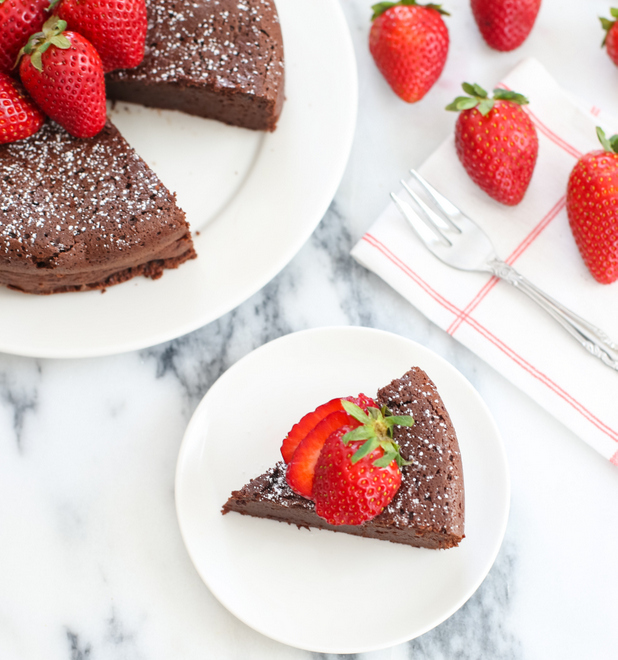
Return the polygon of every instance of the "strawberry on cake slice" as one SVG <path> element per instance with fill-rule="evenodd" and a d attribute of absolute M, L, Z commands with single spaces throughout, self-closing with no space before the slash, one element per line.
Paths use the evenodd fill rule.
<path fill-rule="evenodd" d="M 312 527 L 426 548 L 449 548 L 458 545 L 464 536 L 464 489 L 461 459 L 457 438 L 448 414 L 434 384 L 422 369 L 416 367 L 379 390 L 375 399 L 362 395 L 332 400 L 304 416 L 291 430 L 283 441 L 282 452 L 284 460 L 230 495 L 222 511 L 281 521 L 307 528 Z"/>

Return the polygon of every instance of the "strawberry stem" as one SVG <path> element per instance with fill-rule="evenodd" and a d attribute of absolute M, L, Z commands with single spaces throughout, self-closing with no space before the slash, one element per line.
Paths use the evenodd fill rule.
<path fill-rule="evenodd" d="M 347 444 L 354 441 L 365 440 L 363 444 L 353 455 L 351 459 L 353 465 L 379 447 L 383 449 L 384 454 L 372 463 L 378 467 L 387 467 L 394 460 L 400 467 L 411 463 L 401 457 L 399 445 L 392 439 L 394 426 L 399 425 L 408 427 L 414 425 L 414 419 L 410 416 L 393 416 L 385 406 L 381 409 L 369 407 L 366 414 L 360 407 L 342 398 L 341 402 L 343 407 L 348 414 L 358 420 L 362 425 L 345 434 L 342 438 L 343 443 Z"/>
<path fill-rule="evenodd" d="M 41 73 L 43 69 L 42 60 L 42 56 L 51 45 L 63 49 L 70 49 L 71 43 L 63 33 L 67 26 L 67 22 L 56 16 L 52 16 L 44 24 L 41 31 L 36 33 L 31 36 L 26 44 L 20 51 L 15 66 L 17 65 L 24 54 L 30 55 L 32 65 Z"/>

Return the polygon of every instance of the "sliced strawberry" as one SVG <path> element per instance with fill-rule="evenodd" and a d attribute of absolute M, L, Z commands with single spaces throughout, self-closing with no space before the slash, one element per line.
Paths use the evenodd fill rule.
<path fill-rule="evenodd" d="M 290 462 L 296 449 L 301 442 L 317 425 L 321 421 L 333 412 L 343 411 L 342 401 L 341 397 L 331 400 L 326 403 L 321 405 L 312 412 L 307 414 L 296 424 L 292 428 L 284 440 L 281 447 L 281 453 L 285 462 Z M 364 410 L 368 407 L 376 405 L 372 398 L 360 393 L 357 397 L 345 397 L 345 399 L 356 404 Z"/>
<path fill-rule="evenodd" d="M 296 449 L 300 443 L 307 435 L 311 431 L 326 417 L 335 411 L 344 411 L 339 397 L 319 406 L 314 411 L 307 414 L 296 424 L 292 428 L 284 440 L 281 447 L 281 453 L 285 462 L 289 463 Z"/>
<path fill-rule="evenodd" d="M 289 485 L 297 494 L 310 499 L 312 491 L 315 467 L 324 443 L 331 434 L 343 427 L 349 425 L 354 428 L 360 424 L 352 419 L 343 409 L 330 414 L 319 422 L 306 436 L 300 443 L 287 467 L 286 478 Z"/>

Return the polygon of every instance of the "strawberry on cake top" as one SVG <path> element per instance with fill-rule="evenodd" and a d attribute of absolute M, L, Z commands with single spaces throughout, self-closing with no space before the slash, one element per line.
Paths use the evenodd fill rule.
<path fill-rule="evenodd" d="M 415 367 L 379 390 L 375 401 L 364 396 L 330 401 L 304 417 L 290 432 L 283 443 L 282 452 L 284 459 L 231 495 L 223 507 L 222 513 L 234 512 L 284 522 L 307 528 L 312 527 L 425 548 L 450 548 L 458 545 L 464 537 L 464 485 L 461 456 L 455 430 L 435 385 L 422 369 Z M 353 460 L 354 455 L 361 450 L 363 440 L 372 437 L 372 431 L 357 423 L 362 417 L 358 409 L 382 425 L 380 409 L 384 410 L 385 420 L 392 419 L 392 439 L 384 445 L 366 447 L 364 457 Z M 357 404 L 357 412 L 339 419 L 333 418 L 348 409 L 346 401 Z M 322 472 L 326 472 L 327 488 L 318 485 Z M 393 495 L 390 480 L 398 483 Z"/>

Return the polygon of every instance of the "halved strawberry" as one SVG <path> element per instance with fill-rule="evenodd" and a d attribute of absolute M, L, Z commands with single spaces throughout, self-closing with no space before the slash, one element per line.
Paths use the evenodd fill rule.
<path fill-rule="evenodd" d="M 281 447 L 281 453 L 285 462 L 289 464 L 296 449 L 300 443 L 317 425 L 321 421 L 333 412 L 343 411 L 343 407 L 341 403 L 342 398 L 336 398 L 331 400 L 326 403 L 321 405 L 312 412 L 308 413 L 296 424 L 292 428 L 284 440 Z M 373 400 L 363 394 L 359 394 L 357 398 L 351 397 L 346 397 L 346 399 L 355 403 L 365 410 L 368 405 L 375 405 Z"/>

